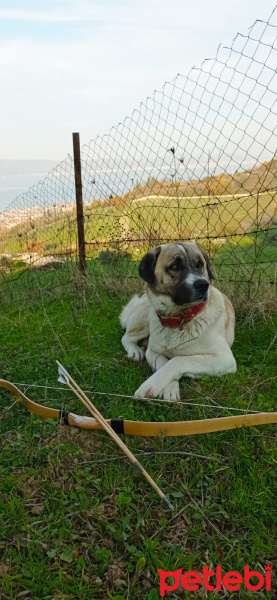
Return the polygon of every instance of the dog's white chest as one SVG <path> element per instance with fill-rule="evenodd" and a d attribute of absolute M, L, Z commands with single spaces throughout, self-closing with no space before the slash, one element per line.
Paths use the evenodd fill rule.
<path fill-rule="evenodd" d="M 149 345 L 153 352 L 161 353 L 168 358 L 173 358 L 174 356 L 187 355 L 191 354 L 194 350 L 199 337 L 199 332 L 196 332 L 197 328 L 192 326 L 192 323 L 185 325 L 182 330 L 175 328 L 165 327 L 158 322 L 151 322 Z"/>

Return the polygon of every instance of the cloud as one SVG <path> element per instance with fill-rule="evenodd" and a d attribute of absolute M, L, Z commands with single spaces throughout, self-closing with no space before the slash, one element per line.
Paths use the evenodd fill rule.
<path fill-rule="evenodd" d="M 30 11 L 26 10 L 0 9 L 0 20 L 19 21 L 17 20 L 24 21 L 47 22 L 60 21 L 62 22 L 70 20 L 76 20 L 76 15 L 66 15 L 58 12 L 52 13 L 34 10 Z M 85 17 L 79 17 L 79 19 L 84 20 Z"/>
<path fill-rule="evenodd" d="M 87 2 L 83 0 L 79 0 L 78 5 L 69 1 L 63 2 L 55 2 L 54 6 L 49 3 L 46 10 L 44 2 L 44 9 L 38 10 L 36 2 L 36 8 L 30 7 L 29 9 L 15 8 L 0 8 L 0 20 L 15 21 L 33 21 L 37 23 L 46 22 L 52 22 L 83 21 L 96 18 L 102 13 L 101 5 L 94 2 Z"/>
<path fill-rule="evenodd" d="M 1 90 L 0 109 L 5 118 L 2 134 L 6 144 L 2 146 L 2 158 L 61 158 L 71 150 L 71 131 L 80 130 L 83 142 L 87 141 L 98 133 L 103 133 L 127 115 L 155 89 L 160 89 L 164 81 L 173 79 L 177 72 L 186 74 L 192 65 L 199 63 L 207 56 L 214 56 L 219 42 L 228 43 L 238 30 L 244 30 L 258 17 L 267 17 L 272 7 L 272 0 L 264 0 L 262 8 L 257 0 L 246 0 L 243 4 L 238 0 L 223 8 L 221 0 L 215 0 L 211 3 L 201 0 L 192 3 L 188 0 L 176 0 L 170 4 L 165 0 L 104 0 L 54 1 L 26 0 L 24 10 L 21 2 L 6 5 L 0 9 L 0 20 L 5 21 L 0 44 L 0 84 Z"/>

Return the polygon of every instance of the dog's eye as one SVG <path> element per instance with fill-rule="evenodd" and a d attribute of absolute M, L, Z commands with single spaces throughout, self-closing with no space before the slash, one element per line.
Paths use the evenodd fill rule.
<path fill-rule="evenodd" d="M 179 270 L 179 266 L 178 264 L 174 264 L 170 266 L 170 269 L 175 271 Z"/>
<path fill-rule="evenodd" d="M 204 265 L 204 264 L 202 260 L 203 259 L 199 259 L 197 263 L 197 268 L 199 268 L 199 269 L 203 267 Z"/>

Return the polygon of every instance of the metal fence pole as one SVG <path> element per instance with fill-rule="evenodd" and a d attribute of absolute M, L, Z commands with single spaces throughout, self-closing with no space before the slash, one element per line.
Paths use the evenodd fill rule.
<path fill-rule="evenodd" d="M 78 238 L 79 266 L 81 274 L 86 278 L 86 260 L 85 243 L 84 220 L 83 207 L 82 184 L 81 162 L 80 145 L 80 138 L 79 133 L 73 133 L 73 142 L 74 164 L 75 181 L 76 199 L 77 222 Z"/>

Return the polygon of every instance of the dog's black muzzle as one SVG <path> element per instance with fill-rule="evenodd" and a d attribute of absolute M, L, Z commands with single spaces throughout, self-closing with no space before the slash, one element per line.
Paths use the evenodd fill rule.
<path fill-rule="evenodd" d="M 181 306 L 185 304 L 197 303 L 202 301 L 206 301 L 208 296 L 209 282 L 203 277 L 199 277 L 194 280 L 192 284 L 188 284 L 185 279 L 172 296 L 172 299 L 175 304 Z"/>

